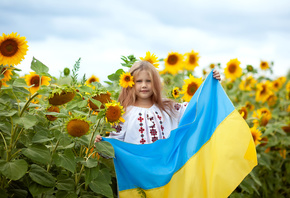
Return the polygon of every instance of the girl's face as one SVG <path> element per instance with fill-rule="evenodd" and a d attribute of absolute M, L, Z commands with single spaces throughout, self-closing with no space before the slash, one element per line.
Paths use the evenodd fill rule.
<path fill-rule="evenodd" d="M 135 78 L 135 83 L 134 87 L 137 98 L 137 100 L 147 100 L 151 102 L 151 97 L 153 93 L 153 88 L 151 79 L 147 71 L 143 70 L 139 72 L 139 73 Z"/>

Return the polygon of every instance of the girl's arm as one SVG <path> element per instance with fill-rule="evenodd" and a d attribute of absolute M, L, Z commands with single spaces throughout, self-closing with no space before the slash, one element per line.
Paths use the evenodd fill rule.
<path fill-rule="evenodd" d="M 221 81 L 221 77 L 219 72 L 215 69 L 213 71 L 213 77 L 218 80 Z"/>

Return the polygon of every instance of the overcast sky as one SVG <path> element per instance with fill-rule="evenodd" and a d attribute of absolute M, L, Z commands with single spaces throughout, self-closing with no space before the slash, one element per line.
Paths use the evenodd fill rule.
<path fill-rule="evenodd" d="M 81 56 L 80 75 L 86 74 L 87 78 L 94 74 L 102 81 L 107 80 L 108 75 L 121 68 L 121 56 L 133 54 L 138 58 L 144 57 L 147 51 L 154 53 L 160 58 L 165 58 L 169 52 L 185 53 L 194 50 L 201 56 L 197 73 L 212 63 L 221 63 L 223 69 L 230 59 L 237 58 L 241 61 L 241 67 L 245 68 L 247 64 L 251 64 L 258 69 L 261 60 L 268 61 L 274 61 L 274 75 L 278 77 L 286 74 L 290 67 L 290 0 L 241 0 L 237 1 L 229 0 L 169 0 L 165 1 L 151 0 L 142 1 L 132 0 L 76 0 L 62 1 L 44 0 L 40 1 L 32 0 L 0 0 L 0 33 L 10 34 L 12 32 L 17 32 L 28 39 L 29 50 L 25 58 L 18 67 L 23 71 L 19 73 L 23 75 L 31 72 L 30 65 L 33 56 L 49 66 L 51 75 L 58 77 L 61 70 L 66 67 L 72 68 L 76 60 Z"/>

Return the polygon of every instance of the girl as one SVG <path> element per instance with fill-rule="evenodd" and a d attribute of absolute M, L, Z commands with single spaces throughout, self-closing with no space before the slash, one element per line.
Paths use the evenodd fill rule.
<path fill-rule="evenodd" d="M 158 72 L 152 64 L 146 61 L 140 61 L 133 64 L 129 71 L 135 81 L 133 87 L 122 88 L 120 95 L 118 100 L 125 109 L 125 113 L 123 117 L 126 121 L 113 127 L 117 130 L 115 132 L 111 132 L 109 137 L 130 143 L 137 144 L 145 144 L 152 143 L 159 139 L 164 139 L 169 137 L 171 131 L 177 128 L 179 122 L 187 106 L 186 102 L 180 104 L 168 99 L 163 99 L 161 95 L 161 89 L 162 87 L 160 77 Z M 213 77 L 219 80 L 221 79 L 218 70 L 213 70 Z M 101 136 L 97 134 L 95 142 L 98 142 L 102 140 Z"/>

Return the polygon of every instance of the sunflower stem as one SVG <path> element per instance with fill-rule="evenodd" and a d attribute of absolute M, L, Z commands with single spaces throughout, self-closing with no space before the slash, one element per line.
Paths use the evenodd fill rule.
<path fill-rule="evenodd" d="M 91 136 L 91 138 L 89 142 L 88 150 L 85 155 L 85 160 L 87 161 L 88 159 L 88 155 L 89 157 L 90 152 L 89 152 L 91 148 L 93 145 L 92 146 L 93 139 L 95 135 L 96 129 L 97 129 L 101 119 L 99 119 L 97 124 L 96 127 L 96 128 L 93 132 Z M 80 170 L 79 174 L 76 174 L 75 181 L 75 185 L 77 186 L 80 180 L 82 173 L 84 169 L 84 165 L 82 165 Z"/>
<path fill-rule="evenodd" d="M 35 92 L 26 102 L 19 115 L 19 117 L 21 117 L 26 109 L 29 105 L 30 102 L 38 95 L 40 94 L 37 92 Z"/>
<path fill-rule="evenodd" d="M 52 153 L 51 157 L 50 162 L 47 167 L 47 172 L 49 172 L 49 170 L 50 170 L 53 159 L 53 155 L 55 152 L 59 144 L 61 138 L 60 137 L 57 141 L 55 146 L 52 152 Z"/>
<path fill-rule="evenodd" d="M 0 132 L 1 136 L 5 145 L 5 150 L 7 151 L 8 148 L 7 145 L 6 141 L 1 131 Z"/>

